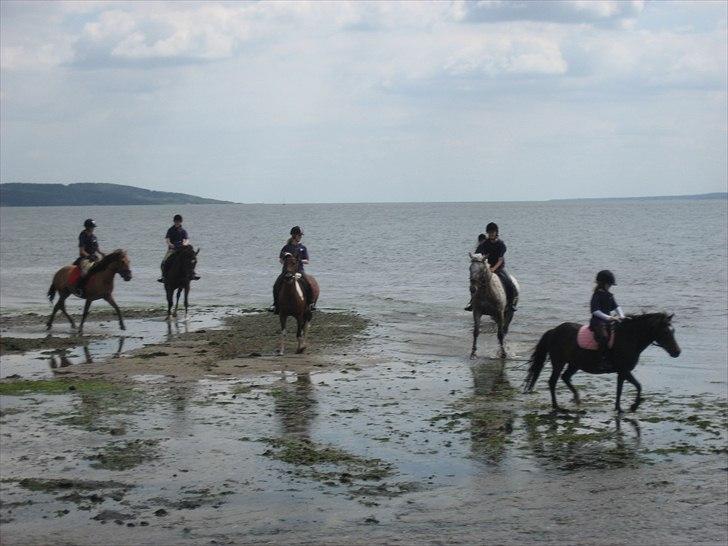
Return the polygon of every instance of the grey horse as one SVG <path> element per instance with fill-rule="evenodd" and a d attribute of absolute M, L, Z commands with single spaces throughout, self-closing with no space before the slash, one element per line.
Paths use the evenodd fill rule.
<path fill-rule="evenodd" d="M 472 297 L 472 308 L 474 325 L 471 358 L 476 358 L 477 340 L 480 330 L 480 320 L 483 315 L 491 316 L 497 325 L 497 335 L 500 346 L 500 357 L 505 359 L 506 353 L 504 346 L 504 339 L 513 316 L 513 311 L 507 304 L 507 299 L 504 287 L 499 277 L 491 271 L 484 256 L 480 254 L 469 253 L 471 262 L 470 267 L 470 290 Z M 519 287 L 517 280 L 511 274 L 511 278 L 514 288 L 514 301 L 518 299 Z"/>

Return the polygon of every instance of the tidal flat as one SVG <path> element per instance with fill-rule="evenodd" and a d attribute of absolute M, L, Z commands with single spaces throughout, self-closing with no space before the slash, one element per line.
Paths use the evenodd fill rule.
<path fill-rule="evenodd" d="M 1 461 L 0 510 L 3 544 L 336 544 L 487 543 L 720 544 L 728 539 L 726 513 L 728 404 L 722 395 L 645 387 L 643 404 L 636 413 L 613 414 L 614 377 L 575 376 L 583 403 L 577 408 L 561 390 L 562 403 L 574 412 L 552 415 L 545 379 L 532 395 L 520 393 L 525 372 L 524 357 L 467 359 L 467 352 L 438 356 L 401 351 L 402 340 L 389 341 L 387 327 L 350 312 L 319 312 L 314 316 L 308 354 L 274 357 L 276 317 L 254 310 L 230 312 L 169 337 L 148 336 L 130 350 L 50 369 L 47 377 L 17 377 L 0 381 Z M 406 343 L 428 342 L 415 331 Z M 91 324 L 91 334 L 104 334 L 102 327 Z"/>

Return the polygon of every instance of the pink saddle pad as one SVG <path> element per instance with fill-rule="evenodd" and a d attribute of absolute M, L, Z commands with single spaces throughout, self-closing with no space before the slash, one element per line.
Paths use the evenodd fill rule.
<path fill-rule="evenodd" d="M 579 330 L 577 336 L 577 343 L 580 348 L 588 350 L 598 350 L 599 348 L 597 341 L 595 340 L 593 332 L 590 330 L 589 325 L 583 325 Z M 608 345 L 611 349 L 614 343 L 614 332 L 611 332 Z"/>

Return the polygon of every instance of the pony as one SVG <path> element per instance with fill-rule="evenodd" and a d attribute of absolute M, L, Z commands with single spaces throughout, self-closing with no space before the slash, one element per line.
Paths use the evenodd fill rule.
<path fill-rule="evenodd" d="M 72 294 L 85 299 L 85 304 L 82 318 L 78 330 L 79 335 L 83 332 L 83 328 L 91 303 L 96 300 L 103 299 L 111 305 L 116 312 L 121 330 L 126 330 L 121 312 L 112 295 L 114 284 L 114 278 L 117 273 L 126 281 L 131 280 L 130 260 L 125 250 L 117 249 L 92 266 L 87 275 L 82 297 L 69 281 L 70 276 L 77 266 L 70 265 L 62 267 L 55 274 L 47 294 L 49 299 L 52 303 L 57 292 L 59 297 L 46 324 L 47 330 L 51 329 L 55 315 L 60 310 L 69 321 L 72 328 L 75 328 L 75 323 L 65 309 L 65 300 Z"/>
<path fill-rule="evenodd" d="M 636 411 L 642 401 L 640 384 L 631 373 L 637 364 L 640 355 L 649 345 L 654 344 L 664 349 L 672 358 L 680 356 L 681 350 L 674 336 L 674 329 L 671 324 L 673 316 L 665 313 L 645 313 L 638 315 L 630 315 L 616 326 L 611 356 L 614 369 L 606 372 L 601 366 L 601 355 L 599 351 L 580 348 L 577 343 L 577 336 L 582 324 L 566 322 L 544 333 L 534 350 L 529 361 L 529 368 L 524 384 L 524 392 L 532 392 L 547 357 L 551 358 L 552 372 L 549 382 L 553 412 L 565 411 L 557 405 L 555 390 L 559 375 L 573 394 L 575 403 L 579 405 L 580 399 L 577 391 L 571 382 L 571 377 L 580 369 L 588 373 L 618 373 L 615 409 L 618 413 L 622 413 L 620 402 L 624 381 L 631 383 L 637 390 L 635 401 L 630 407 L 631 412 Z M 568 366 L 562 375 L 563 367 Z"/>
<path fill-rule="evenodd" d="M 286 331 L 287 316 L 293 316 L 297 322 L 297 354 L 304 352 L 306 345 L 306 338 L 312 315 L 311 310 L 307 304 L 303 288 L 300 281 L 302 275 L 298 271 L 298 258 L 287 252 L 283 260 L 284 278 L 278 293 L 279 315 L 281 330 L 277 355 L 283 355 Z M 305 279 L 309 283 L 313 297 L 311 304 L 315 304 L 319 295 L 319 287 L 315 278 L 306 274 Z"/>
<path fill-rule="evenodd" d="M 471 262 L 470 267 L 470 291 L 472 295 L 473 331 L 473 340 L 471 358 L 476 358 L 477 341 L 480 331 L 480 320 L 483 315 L 491 316 L 497 325 L 497 336 L 500 347 L 500 357 L 505 359 L 506 353 L 504 346 L 504 339 L 513 317 L 513 311 L 507 304 L 506 292 L 499 277 L 491 271 L 484 255 L 469 253 Z M 511 276 L 514 287 L 514 299 L 518 298 L 519 286 L 515 278 Z"/>
<path fill-rule="evenodd" d="M 197 259 L 200 250 L 199 248 L 195 251 L 191 245 L 186 245 L 174 252 L 168 259 L 165 265 L 164 286 L 166 293 L 168 307 L 166 320 L 170 320 L 172 316 L 177 317 L 180 295 L 184 289 L 184 299 L 185 317 L 187 317 L 188 311 L 188 300 L 191 279 L 196 267 Z M 175 290 L 177 290 L 176 301 L 174 310 L 172 313 L 173 295 Z"/>

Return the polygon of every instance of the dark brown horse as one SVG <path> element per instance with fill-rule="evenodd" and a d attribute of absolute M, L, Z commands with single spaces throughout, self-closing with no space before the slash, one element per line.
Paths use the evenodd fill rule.
<path fill-rule="evenodd" d="M 319 287 L 315 278 L 306 274 L 304 279 L 298 271 L 298 259 L 294 256 L 287 253 L 284 258 L 284 278 L 278 293 L 279 316 L 281 328 L 279 347 L 277 353 L 283 356 L 285 340 L 287 316 L 293 316 L 297 322 L 297 354 L 304 352 L 306 345 L 306 337 L 312 314 L 309 304 L 315 304 L 319 295 Z M 312 301 L 307 303 L 302 282 L 308 282 L 311 289 Z"/>
<path fill-rule="evenodd" d="M 172 316 L 176 317 L 181 293 L 184 291 L 184 299 L 185 317 L 187 316 L 188 310 L 188 298 L 190 290 L 190 284 L 195 271 L 199 249 L 196 252 L 191 245 L 183 246 L 172 254 L 165 265 L 164 285 L 168 304 L 167 321 Z M 173 293 L 177 289 L 176 302 L 174 310 L 172 313 Z"/>
<path fill-rule="evenodd" d="M 530 360 L 530 365 L 524 385 L 524 392 L 532 391 L 546 360 L 550 356 L 552 367 L 552 372 L 549 382 L 553 411 L 562 411 L 556 400 L 555 389 L 559 375 L 573 394 L 575 402 L 579 404 L 579 396 L 571 381 L 571 377 L 580 369 L 592 374 L 607 373 L 618 373 L 615 410 L 621 412 L 620 402 L 624 380 L 630 382 L 637 390 L 635 401 L 630 407 L 630 411 L 635 411 L 641 403 L 641 386 L 631 373 L 636 366 L 640 355 L 651 343 L 661 347 L 673 358 L 679 356 L 681 351 L 674 337 L 674 330 L 671 325 L 672 315 L 661 313 L 646 313 L 639 315 L 630 316 L 616 327 L 614 344 L 610 356 L 614 368 L 607 372 L 602 369 L 600 351 L 581 349 L 577 344 L 577 333 L 582 325 L 575 323 L 564 323 L 546 332 L 537 345 Z M 568 365 L 562 376 L 563 367 Z"/>
<path fill-rule="evenodd" d="M 112 295 L 114 284 L 114 277 L 118 273 L 125 281 L 129 281 L 132 277 L 129 260 L 126 251 L 119 249 L 107 255 L 90 269 L 84 287 L 83 296 L 85 303 L 82 319 L 78 330 L 81 334 L 92 301 L 103 299 L 109 303 L 116 311 L 121 330 L 125 330 L 123 319 L 119 308 Z M 69 277 L 75 266 L 69 265 L 63 267 L 56 272 L 47 294 L 52 303 L 57 291 L 59 298 L 47 322 L 47 329 L 50 330 L 56 313 L 60 310 L 71 323 L 71 327 L 75 329 L 75 323 L 66 310 L 65 301 L 71 294 L 78 295 L 75 287 L 69 285 Z"/>

